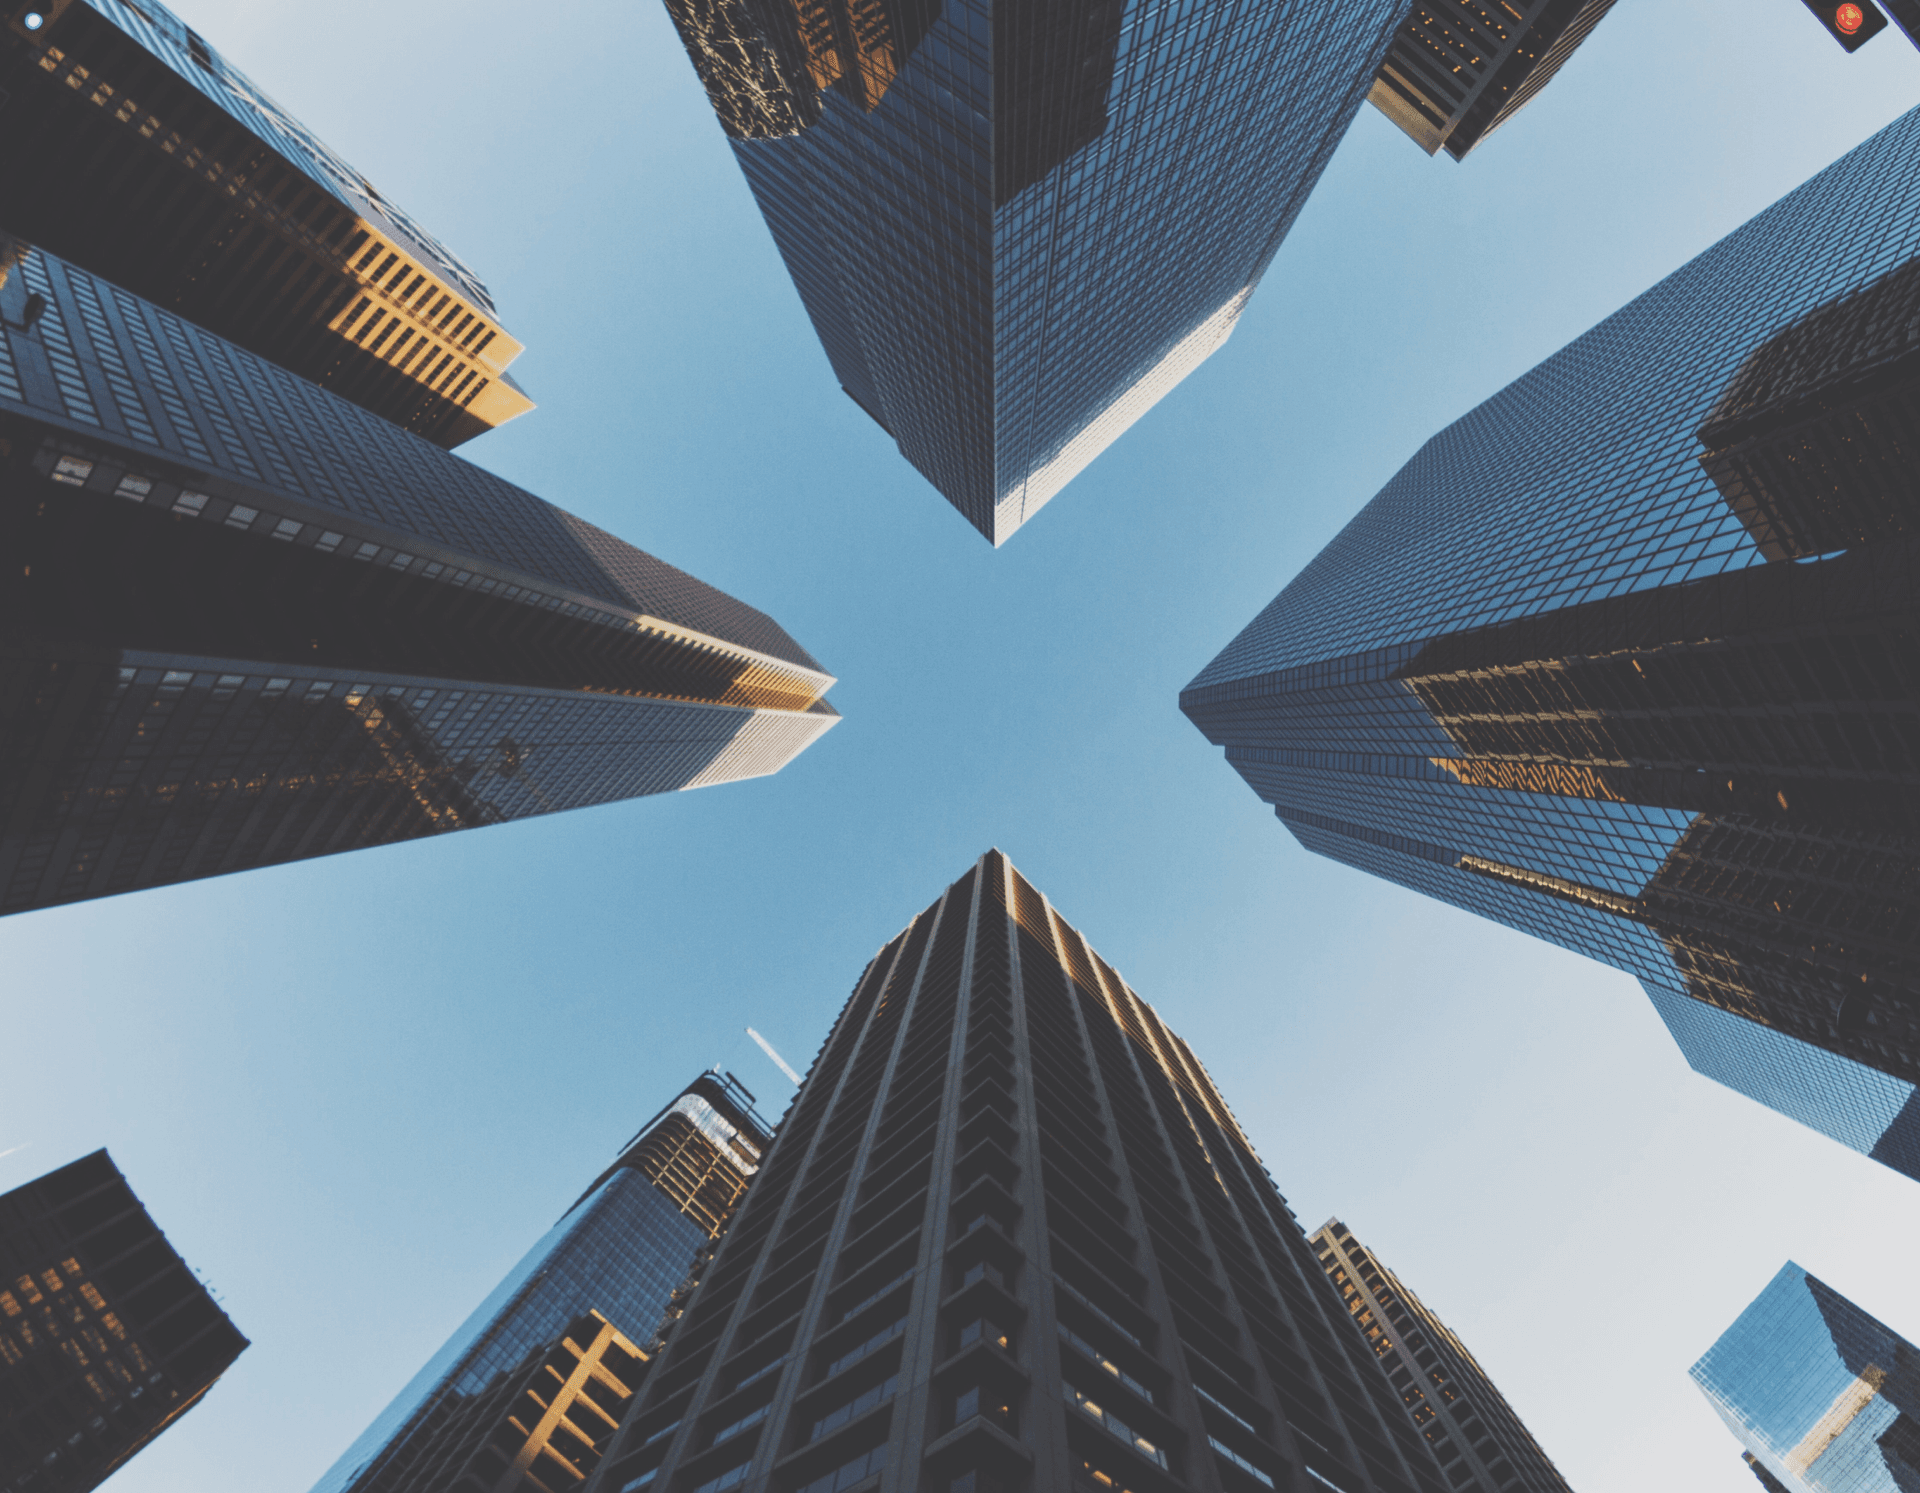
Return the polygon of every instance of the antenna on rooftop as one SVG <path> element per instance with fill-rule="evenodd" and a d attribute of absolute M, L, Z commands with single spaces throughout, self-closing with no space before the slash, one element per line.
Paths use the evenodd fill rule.
<path fill-rule="evenodd" d="M 749 1025 L 745 1032 L 797 1087 L 802 1083 L 802 1077 L 779 1054 L 768 1041 Z"/>

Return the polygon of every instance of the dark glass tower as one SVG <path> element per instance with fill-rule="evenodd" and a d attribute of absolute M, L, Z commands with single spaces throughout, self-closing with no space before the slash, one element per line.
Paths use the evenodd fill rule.
<path fill-rule="evenodd" d="M 1694 1067 L 1912 1176 L 1920 1169 L 1920 438 L 1920 111 L 1907 115 L 1428 442 L 1373 501 L 1186 689 L 1181 706 L 1307 848 L 1586 953 L 1638 976 Z"/>
<path fill-rule="evenodd" d="M 156 0 L 11 0 L 0 9 L 0 98 L 4 98 L 6 147 L 0 154 L 0 226 L 448 448 L 532 408 L 506 371 L 522 345 L 503 330 L 485 286 L 440 244 Z"/>
<path fill-rule="evenodd" d="M 655 1335 L 670 1323 L 760 1164 L 770 1137 L 747 1092 L 730 1076 L 710 1071 L 653 1118 L 315 1486 L 314 1493 L 560 1493 L 593 1472 L 657 1345 Z"/>
<path fill-rule="evenodd" d="M 1570 1487 L 1464 1344 L 1366 1247 L 1336 1218 L 1310 1236 L 1319 1259 L 1390 1380 L 1456 1493 L 1571 1493 Z"/>
<path fill-rule="evenodd" d="M 1370 100 L 1431 156 L 1443 148 L 1458 161 L 1538 95 L 1612 7 L 1612 0 L 1422 0 L 1404 18 L 1371 90 Z"/>
<path fill-rule="evenodd" d="M 1363 99 L 1404 9 L 1404 0 L 1357 0 L 1336 12 L 1257 0 L 1052 0 L 666 0 L 842 386 L 968 521 L 997 546 L 1224 340 Z"/>
<path fill-rule="evenodd" d="M 1194 1054 L 998 852 L 990 852 L 870 962 L 814 1064 L 736 1223 L 654 1367 L 590 1493 L 867 1493 L 871 1488 L 1052 1493 L 1309 1493 L 1439 1493 L 1445 1486 L 1317 1264 L 1296 1221 Z"/>
<path fill-rule="evenodd" d="M 248 1345 L 203 1284 L 175 1252 L 103 1149 L 0 1196 L 0 1493 L 82 1493 L 96 1487 L 199 1401 Z"/>
<path fill-rule="evenodd" d="M 833 679 L 769 617 L 476 467 L 41 251 L 30 254 L 0 294 L 0 778 L 0 913 L 776 771 L 838 719 L 822 697 Z M 29 295 L 45 306 L 29 330 Z"/>
<path fill-rule="evenodd" d="M 1907 1493 L 1920 1485 L 1920 1350 L 1791 1261 L 1692 1368 L 1689 1374 L 1745 1449 L 1746 1461 L 1764 1487 L 1791 1493 Z"/>

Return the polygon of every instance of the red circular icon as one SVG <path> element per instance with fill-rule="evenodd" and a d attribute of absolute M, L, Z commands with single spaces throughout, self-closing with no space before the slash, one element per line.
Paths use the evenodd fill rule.
<path fill-rule="evenodd" d="M 1858 4 L 1848 3 L 1839 6 L 1835 13 L 1835 24 L 1838 30 L 1849 36 L 1858 32 L 1864 24 L 1865 14 Z"/>

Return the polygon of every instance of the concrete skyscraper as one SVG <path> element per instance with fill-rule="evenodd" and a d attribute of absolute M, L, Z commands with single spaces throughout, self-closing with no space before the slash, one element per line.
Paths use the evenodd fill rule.
<path fill-rule="evenodd" d="M 1058 0 L 666 0 L 843 389 L 893 438 L 903 455 L 994 545 L 1004 541 L 1129 426 L 1223 343 L 1362 102 L 1406 8 L 1405 0 L 1358 0 L 1336 11 L 1253 0 Z"/>
<path fill-rule="evenodd" d="M 713 1071 L 703 1075 L 654 1117 L 316 1485 L 314 1493 L 566 1493 L 592 1473 L 656 1350 L 655 1333 L 668 1325 L 743 1196 L 769 1142 L 769 1131 L 736 1079 Z"/>
<path fill-rule="evenodd" d="M 1306 847 L 1608 962 L 1639 977 L 1693 1067 L 1916 1178 L 1920 1171 L 1920 376 L 1920 110 L 1896 122 L 1432 439 L 1181 695 L 1182 708 Z"/>
<path fill-rule="evenodd" d="M 500 323 L 487 289 L 459 260 L 157 0 L 15 0 L 0 11 L 0 98 L 4 98 L 6 147 L 0 154 L 0 227 L 443 446 L 453 446 L 532 407 L 506 370 L 522 348 Z"/>
<path fill-rule="evenodd" d="M 168 1242 L 103 1149 L 0 1196 L 0 1493 L 83 1493 L 97 1486 L 201 1400 L 249 1344 L 208 1290 Z"/>
<path fill-rule="evenodd" d="M 1495 1385 L 1457 1336 L 1336 1218 L 1310 1236 L 1318 1258 L 1390 1378 L 1394 1388 L 1457 1493 L 1571 1493 L 1569 1486 Z"/>
<path fill-rule="evenodd" d="M 814 1063 L 742 1208 L 587 1493 L 865 1493 L 872 1488 L 1105 1493 L 1439 1492 L 1446 1487 L 1252 1147 L 1193 1053 L 998 852 L 990 852 L 872 959 Z"/>
<path fill-rule="evenodd" d="M 776 771 L 838 719 L 823 697 L 833 680 L 774 620 L 503 480 L 94 276 L 33 250 L 0 288 L 0 717 L 0 913 Z"/>
<path fill-rule="evenodd" d="M 1537 96 L 1612 7 L 1612 0 L 1422 0 L 1403 19 L 1370 93 L 1370 101 L 1431 155 L 1443 148 L 1458 161 Z"/>
<path fill-rule="evenodd" d="M 1920 1349 L 1790 1261 L 1689 1372 L 1741 1446 L 1749 1467 L 1769 1493 L 1903 1493 L 1920 1486 Z"/>

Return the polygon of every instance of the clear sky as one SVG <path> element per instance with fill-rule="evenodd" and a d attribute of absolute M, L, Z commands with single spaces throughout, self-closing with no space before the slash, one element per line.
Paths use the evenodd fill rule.
<path fill-rule="evenodd" d="M 207 1400 L 113 1480 L 114 1493 L 302 1493 L 651 1111 L 703 1066 L 730 1065 L 777 1111 L 792 1089 L 742 1033 L 751 1022 L 803 1070 L 868 957 L 989 845 L 999 845 L 1202 1054 L 1309 1229 L 1336 1212 L 1464 1337 L 1577 1489 L 1752 1493 L 1752 1475 L 1684 1371 L 1790 1256 L 1908 1337 L 1920 1335 L 1920 1187 L 1691 1074 L 1628 977 L 1305 853 L 1177 710 L 1176 693 L 1430 435 L 1920 99 L 1920 55 L 1893 29 L 1848 59 L 1795 0 L 1623 0 L 1543 96 L 1464 164 L 1429 159 L 1372 110 L 1363 111 L 1229 344 L 996 554 L 935 494 L 837 387 L 659 1 L 178 0 L 184 17 L 476 268 L 528 350 L 515 369 L 541 407 L 465 454 L 770 613 L 837 674 L 843 723 L 778 777 L 139 894 L 0 921 L 8 1038 L 0 1054 L 0 1190 L 106 1144 L 158 1221 L 255 1343 Z"/>

